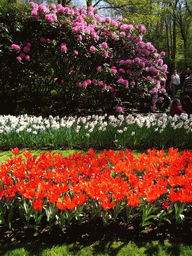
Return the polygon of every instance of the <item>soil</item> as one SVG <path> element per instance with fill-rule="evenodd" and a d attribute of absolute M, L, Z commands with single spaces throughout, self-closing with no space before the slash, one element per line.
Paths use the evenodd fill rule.
<path fill-rule="evenodd" d="M 12 224 L 13 228 L 12 230 L 1 230 L 0 241 L 1 245 L 14 242 L 22 243 L 39 242 L 43 242 L 51 245 L 53 241 L 57 241 L 57 244 L 62 243 L 77 243 L 84 244 L 88 242 L 94 242 L 98 240 L 113 241 L 120 241 L 124 242 L 135 241 L 151 241 L 158 240 L 167 241 L 171 239 L 178 239 L 186 243 L 192 244 L 191 240 L 192 230 L 192 221 L 185 221 L 184 225 L 166 224 L 162 226 L 158 227 L 156 221 L 154 220 L 154 225 L 149 225 L 151 226 L 141 228 L 139 225 L 141 219 L 136 219 L 130 222 L 126 225 L 117 220 L 116 222 L 109 222 L 108 226 L 103 227 L 102 218 L 98 218 L 94 221 L 88 222 L 83 222 L 80 226 L 76 223 L 72 223 L 68 229 L 64 228 L 62 230 L 56 222 L 55 226 L 50 230 L 45 220 L 43 225 L 39 227 L 38 231 L 35 231 L 32 227 L 22 226 L 22 222 L 18 219 Z"/>

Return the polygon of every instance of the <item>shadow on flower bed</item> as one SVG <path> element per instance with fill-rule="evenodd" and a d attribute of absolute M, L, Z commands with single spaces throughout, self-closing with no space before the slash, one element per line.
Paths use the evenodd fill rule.
<path fill-rule="evenodd" d="M 49 115 L 62 117 L 65 116 L 81 116 L 97 114 L 100 115 L 104 115 L 106 112 L 108 115 L 117 114 L 115 115 L 121 114 L 116 111 L 116 107 L 108 109 L 106 104 L 106 108 L 107 109 L 103 110 L 94 105 L 93 102 L 90 104 L 91 100 L 88 102 L 84 100 L 72 99 L 71 100 L 66 98 L 66 95 L 57 95 L 55 92 L 50 95 L 51 96 L 44 99 L 38 95 L 33 95 L 27 99 L 21 99 L 17 100 L 17 102 L 13 108 L 12 106 L 12 112 L 8 113 L 6 109 L 2 108 L 1 114 L 13 114 L 17 115 L 25 114 L 38 116 L 41 115 L 44 117 L 48 117 Z M 145 111 L 139 111 L 139 109 L 135 109 L 133 105 L 129 102 L 125 102 L 121 104 L 123 108 L 123 114 L 125 115 L 130 114 L 136 112 L 136 113 L 140 112 L 147 112 Z"/>
<path fill-rule="evenodd" d="M 1 248 L 0 250 L 1 254 L 21 247 L 25 244 L 25 248 L 29 253 L 29 255 L 40 255 L 43 250 L 50 248 L 55 245 L 59 246 L 64 244 L 68 245 L 73 244 L 73 246 L 68 250 L 72 253 L 76 253 L 82 249 L 82 247 L 86 247 L 93 244 L 93 253 L 102 253 L 106 248 L 110 255 L 116 255 L 121 248 L 130 242 L 134 242 L 139 247 L 145 247 L 147 243 L 151 244 L 147 248 L 145 252 L 151 255 L 157 252 L 157 247 L 152 244 L 152 241 L 158 241 L 162 246 L 166 242 L 170 242 L 169 253 L 174 253 L 174 255 L 180 255 L 180 244 L 192 245 L 191 237 L 192 233 L 192 221 L 186 221 L 183 226 L 177 226 L 174 224 L 167 224 L 158 228 L 154 219 L 154 226 L 150 226 L 146 228 L 141 228 L 139 226 L 141 219 L 137 218 L 131 222 L 126 226 L 119 222 L 118 220 L 114 223 L 110 223 L 105 227 L 103 226 L 102 219 L 99 218 L 95 221 L 89 222 L 85 222 L 79 226 L 74 222 L 68 230 L 61 230 L 56 224 L 51 231 L 47 227 L 46 218 L 44 221 L 43 226 L 40 227 L 38 232 L 35 232 L 34 229 L 24 227 L 18 218 L 13 224 L 13 231 L 1 231 L 0 240 Z M 113 248 L 111 246 L 114 241 L 118 241 L 122 243 L 119 247 Z M 176 250 L 178 254 L 175 254 Z"/>

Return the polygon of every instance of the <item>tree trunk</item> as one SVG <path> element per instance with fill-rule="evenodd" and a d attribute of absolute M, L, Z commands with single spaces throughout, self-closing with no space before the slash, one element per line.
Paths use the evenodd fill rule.
<path fill-rule="evenodd" d="M 87 6 L 88 7 L 92 6 L 92 0 L 86 0 Z"/>

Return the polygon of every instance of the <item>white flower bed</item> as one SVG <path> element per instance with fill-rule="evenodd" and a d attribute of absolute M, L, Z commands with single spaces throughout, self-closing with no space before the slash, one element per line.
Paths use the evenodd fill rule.
<path fill-rule="evenodd" d="M 105 115 L 103 116 L 94 115 L 85 117 L 55 117 L 49 116 L 49 118 L 38 117 L 25 115 L 15 116 L 8 115 L 0 116 L 0 146 L 14 147 L 12 146 L 29 147 L 35 146 L 40 147 L 44 146 L 63 147 L 74 147 L 78 146 L 87 147 L 93 146 L 106 147 L 125 147 L 138 146 L 142 144 L 148 147 L 153 147 L 157 146 L 162 148 L 166 146 L 176 146 L 178 147 L 186 144 L 188 145 L 192 143 L 192 115 L 188 120 L 188 115 L 184 113 L 181 116 L 169 117 L 165 114 L 157 120 L 153 114 L 146 116 L 137 115 L 136 117 L 129 115 L 128 116 L 118 115 L 118 117 Z"/>

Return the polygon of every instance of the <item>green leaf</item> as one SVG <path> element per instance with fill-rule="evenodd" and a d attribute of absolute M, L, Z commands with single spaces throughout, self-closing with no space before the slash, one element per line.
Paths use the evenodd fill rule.
<path fill-rule="evenodd" d="M 156 218 L 156 215 L 151 215 L 147 217 L 146 216 L 145 220 L 148 220 L 152 218 Z"/>
<path fill-rule="evenodd" d="M 148 222 L 150 221 L 142 223 L 142 227 L 145 226 L 152 225 L 154 223 L 152 222 Z"/>

